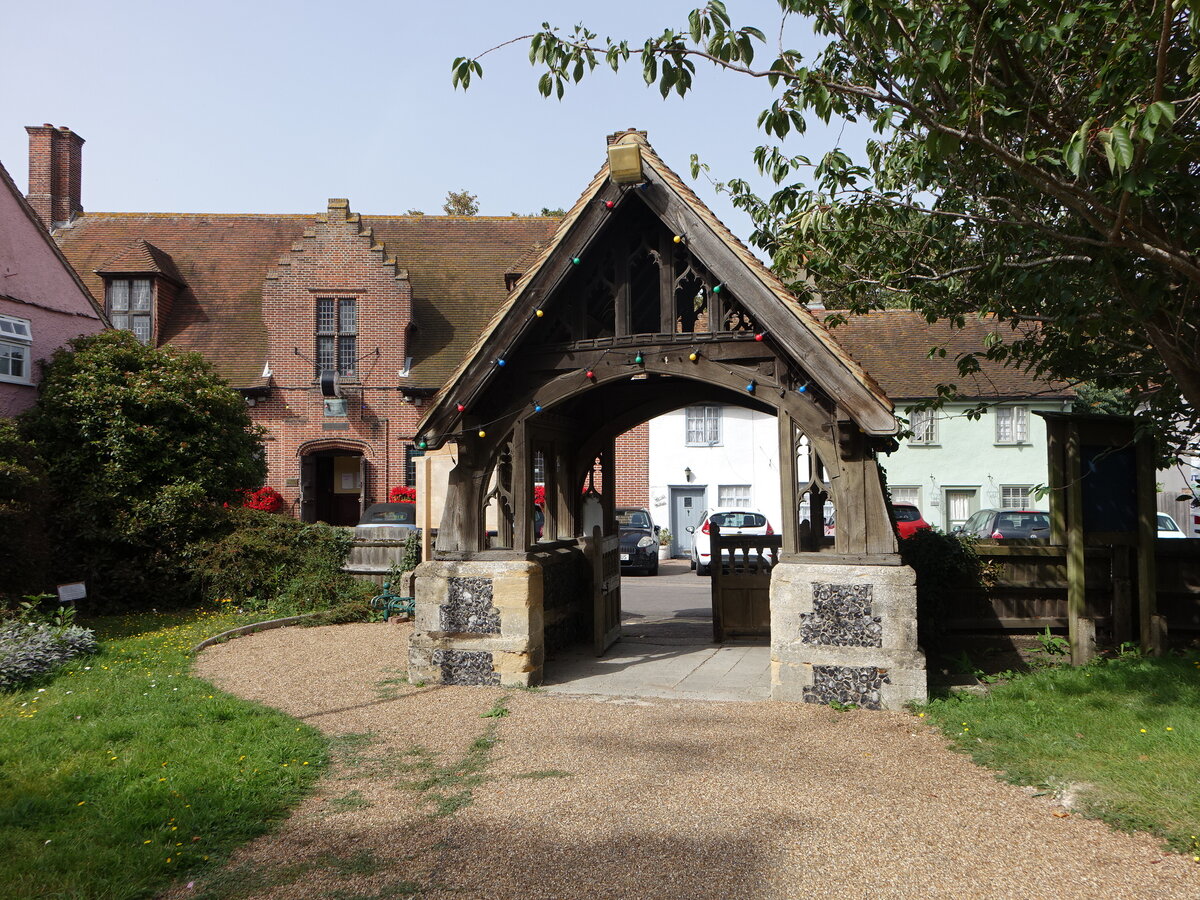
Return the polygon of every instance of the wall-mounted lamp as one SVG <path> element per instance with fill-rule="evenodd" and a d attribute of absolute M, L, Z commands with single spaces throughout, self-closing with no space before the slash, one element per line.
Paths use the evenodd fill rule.
<path fill-rule="evenodd" d="M 694 478 L 694 474 L 690 468 L 691 467 L 685 467 L 684 474 L 685 480 L 689 483 L 693 482 Z"/>

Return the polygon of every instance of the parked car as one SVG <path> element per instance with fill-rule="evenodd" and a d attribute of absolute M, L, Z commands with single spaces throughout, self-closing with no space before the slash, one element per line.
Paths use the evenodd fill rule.
<path fill-rule="evenodd" d="M 893 511 L 900 539 L 910 537 L 917 531 L 933 528 L 923 517 L 920 511 L 915 504 L 899 502 L 891 504 Z"/>
<path fill-rule="evenodd" d="M 649 511 L 643 508 L 616 508 L 615 515 L 618 527 L 620 562 L 622 573 L 639 571 L 647 575 L 657 575 L 659 566 L 658 556 L 660 527 L 655 525 Z"/>
<path fill-rule="evenodd" d="M 416 519 L 415 512 L 415 504 L 411 502 L 397 502 L 395 503 L 381 503 L 373 504 L 364 511 L 358 523 L 358 527 L 385 527 L 389 526 L 415 528 Z"/>
<path fill-rule="evenodd" d="M 691 564 L 698 576 L 705 576 L 709 574 L 711 562 L 711 525 L 716 524 L 724 534 L 769 535 L 774 534 L 774 530 L 765 516 L 757 510 L 738 508 L 716 508 L 702 512 L 700 527 L 688 526 L 687 531 L 693 535 L 692 556 Z"/>
<path fill-rule="evenodd" d="M 1035 539 L 1048 540 L 1050 535 L 1050 518 L 1048 512 L 1032 510 L 992 509 L 984 509 L 976 512 L 961 526 L 956 527 L 952 532 L 999 540 L 1010 539 Z"/>
<path fill-rule="evenodd" d="M 1157 515 L 1157 538 L 1180 538 L 1185 539 L 1188 537 L 1178 526 L 1173 517 L 1166 513 L 1159 512 Z"/>
<path fill-rule="evenodd" d="M 411 502 L 374 503 L 364 511 L 355 528 L 355 537 L 360 539 L 375 540 L 404 541 L 413 533 L 420 534 L 421 530 L 416 524 L 415 504 Z"/>

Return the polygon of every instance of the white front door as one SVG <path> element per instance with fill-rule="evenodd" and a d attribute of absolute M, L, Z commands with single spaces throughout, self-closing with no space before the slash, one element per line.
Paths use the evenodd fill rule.
<path fill-rule="evenodd" d="M 955 527 L 963 525 L 978 507 L 976 489 L 947 489 L 945 492 L 946 532 L 952 531 Z"/>

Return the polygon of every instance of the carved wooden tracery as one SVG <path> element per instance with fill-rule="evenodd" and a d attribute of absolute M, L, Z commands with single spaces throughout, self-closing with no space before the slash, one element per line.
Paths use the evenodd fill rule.
<path fill-rule="evenodd" d="M 536 281 L 526 290 L 535 303 L 497 328 L 485 361 L 492 373 L 468 393 L 445 401 L 466 407 L 442 428 L 457 435 L 465 459 L 483 468 L 475 478 L 452 477 L 453 502 L 463 504 L 448 513 L 449 541 L 438 541 L 441 552 L 477 552 L 488 545 L 484 531 L 496 530 L 493 544 L 521 551 L 537 542 L 532 501 L 534 453 L 539 452 L 555 473 L 548 477 L 544 541 L 583 534 L 581 490 L 599 458 L 607 519 L 614 503 L 613 442 L 616 436 L 650 418 L 696 402 L 724 402 L 772 413 L 780 419 L 781 497 L 790 522 L 785 523 L 785 553 L 821 550 L 824 506 L 832 496 L 867 515 L 887 518 L 879 485 L 871 486 L 874 456 L 841 405 L 825 388 L 831 369 L 820 382 L 808 370 L 807 335 L 797 331 L 790 346 L 768 333 L 729 284 L 722 283 L 694 251 L 689 235 L 672 231 L 653 207 L 654 193 L 633 190 L 600 196 L 619 197 L 612 212 L 588 211 L 596 234 L 588 243 L 568 248 L 545 264 L 546 294 Z M 876 524 L 837 534 L 838 552 L 892 553 L 892 537 Z M 756 309 L 770 319 L 779 301 L 758 282 L 729 270 L 726 275 L 755 296 Z M 794 314 L 773 320 L 784 334 L 796 330 Z M 798 509 L 808 506 L 809 532 L 803 535 Z M 487 524 L 489 503 L 496 507 L 493 524 Z M 844 383 L 844 375 L 835 374 L 832 384 Z"/>

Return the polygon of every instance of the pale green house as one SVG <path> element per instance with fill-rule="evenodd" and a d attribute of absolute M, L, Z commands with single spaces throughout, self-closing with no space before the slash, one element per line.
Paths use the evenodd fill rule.
<path fill-rule="evenodd" d="M 1045 423 L 1035 410 L 1069 411 L 1074 395 L 1068 387 L 1038 380 L 1016 368 L 981 361 L 981 371 L 965 377 L 958 373 L 957 358 L 964 353 L 982 351 L 988 333 L 1005 327 L 989 319 L 969 321 L 964 329 L 954 329 L 946 322 L 927 323 L 923 317 L 905 310 L 888 310 L 850 319 L 833 333 L 878 382 L 896 405 L 897 414 L 908 419 L 912 436 L 901 440 L 899 449 L 881 458 L 893 502 L 914 502 L 933 526 L 949 531 L 983 508 L 1048 508 L 1046 497 L 1037 498 L 1035 489 L 1048 481 Z M 965 399 L 935 411 L 907 412 L 906 407 L 936 395 L 938 384 L 955 384 Z M 975 419 L 967 414 L 982 403 L 988 407 Z M 946 348 L 945 356 L 929 353 L 933 347 Z"/>

